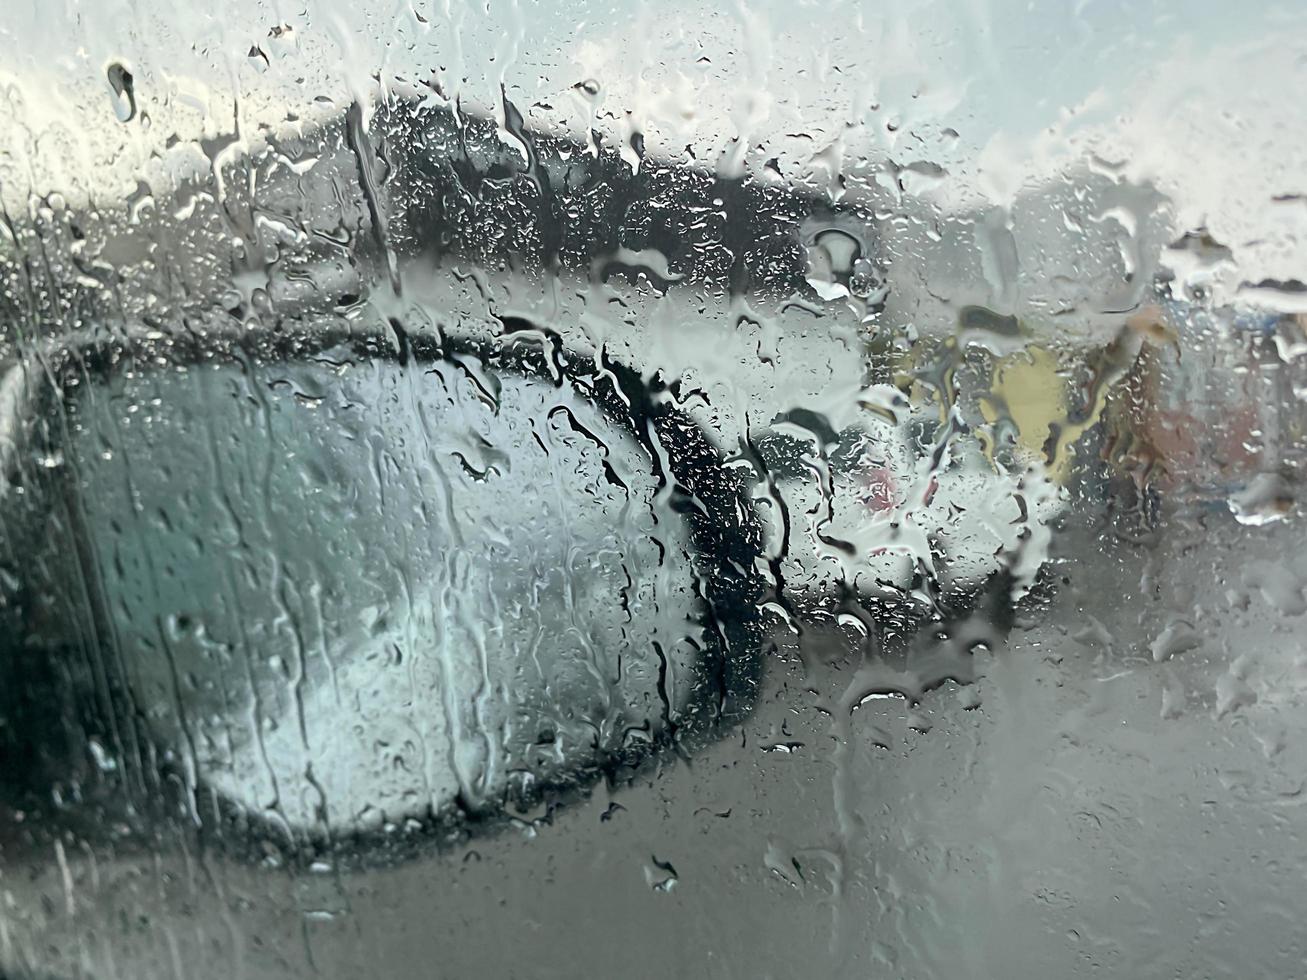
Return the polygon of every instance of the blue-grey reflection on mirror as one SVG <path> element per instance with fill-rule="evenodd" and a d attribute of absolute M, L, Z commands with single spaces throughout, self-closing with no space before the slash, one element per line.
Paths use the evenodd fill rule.
<path fill-rule="evenodd" d="M 690 746 L 747 709 L 758 653 L 747 515 L 712 449 L 673 405 L 613 365 L 569 364 L 561 353 L 524 340 L 493 352 L 415 345 L 401 332 L 397 357 L 392 339 L 314 341 L 294 356 L 268 356 L 248 340 L 220 352 L 83 351 L 68 361 L 57 400 L 18 461 L 28 518 L 42 540 L 21 607 L 24 657 L 66 658 L 63 687 L 85 690 L 61 710 L 82 728 L 95 779 L 108 783 L 164 767 L 179 785 L 174 815 L 198 824 L 236 820 L 292 836 L 387 834 L 430 823 L 469 825 L 503 808 L 567 792 L 668 745 Z"/>

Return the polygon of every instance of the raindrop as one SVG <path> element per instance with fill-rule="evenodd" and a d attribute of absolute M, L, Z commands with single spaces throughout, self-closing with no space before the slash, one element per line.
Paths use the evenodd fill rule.
<path fill-rule="evenodd" d="M 111 102 L 118 121 L 124 123 L 131 121 L 137 115 L 137 105 L 133 75 L 123 62 L 110 62 L 105 70 L 111 93 Z"/>

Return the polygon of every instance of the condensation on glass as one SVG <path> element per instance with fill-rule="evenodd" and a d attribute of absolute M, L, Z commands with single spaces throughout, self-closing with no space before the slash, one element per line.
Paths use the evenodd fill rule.
<path fill-rule="evenodd" d="M 17 978 L 378 976 L 1297 977 L 1302 967 L 1304 724 L 1302 469 L 1307 457 L 1307 109 L 1307 17 L 1291 5 L 1087 3 L 1052 11 L 1012 3 L 511 5 L 323 3 L 293 10 L 242 1 L 222 11 L 155 3 L 15 11 L 0 36 L 0 661 L 0 976 Z"/>

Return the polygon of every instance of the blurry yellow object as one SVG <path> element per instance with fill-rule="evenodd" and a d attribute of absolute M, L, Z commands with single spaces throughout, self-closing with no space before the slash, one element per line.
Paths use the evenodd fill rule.
<path fill-rule="evenodd" d="M 1071 451 L 1058 452 L 1053 460 L 1045 459 L 1045 452 L 1052 426 L 1065 420 L 1067 400 L 1065 380 L 1060 370 L 1057 354 L 1033 345 L 996 361 L 990 396 L 981 398 L 981 410 L 987 422 L 994 423 L 1000 416 L 999 406 L 1006 406 L 1007 414 L 1017 429 L 1017 443 L 1027 456 L 1041 460 L 1048 466 L 1048 475 L 1058 482 L 1064 482 L 1069 470 Z M 1059 440 L 1059 447 L 1070 448 L 1065 440 Z"/>
<path fill-rule="evenodd" d="M 1148 306 L 1128 317 L 1113 342 L 1086 356 L 1093 373 L 1085 392 L 1071 392 L 1058 351 L 1030 343 L 1014 352 L 995 359 L 988 392 L 978 396 L 981 415 L 991 426 L 1001 420 L 1010 421 L 1016 432 L 1016 446 L 1025 459 L 1042 463 L 1050 479 L 1063 484 L 1069 478 L 1079 439 L 1102 420 L 1109 396 L 1130 370 L 1142 347 L 1177 347 L 1180 339 L 1159 307 Z M 958 338 L 950 337 L 935 352 L 935 361 L 923 365 L 916 349 L 895 364 L 894 384 L 918 405 L 932 396 L 939 402 L 941 413 L 956 402 L 955 376 L 960 357 Z M 978 433 L 987 456 L 993 461 L 995 449 L 991 434 Z"/>
<path fill-rule="evenodd" d="M 1148 306 L 1129 316 L 1115 340 L 1091 359 L 1095 372 L 1088 391 L 1088 404 L 1078 411 L 1071 411 L 1064 373 L 1059 370 L 1059 359 L 1055 352 L 1032 345 L 997 362 L 991 388 L 992 398 L 981 400 L 982 413 L 991 424 L 998 418 L 1003 405 L 1018 431 L 1018 446 L 1045 462 L 1050 478 L 1063 483 L 1069 475 L 1077 441 L 1101 420 L 1111 391 L 1126 376 L 1143 346 L 1179 348 L 1179 336 L 1158 307 Z"/>

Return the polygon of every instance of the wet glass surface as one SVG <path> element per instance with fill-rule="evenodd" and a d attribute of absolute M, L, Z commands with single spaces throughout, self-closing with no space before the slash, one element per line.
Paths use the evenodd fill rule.
<path fill-rule="evenodd" d="M 1299 976 L 1304 859 L 1302 466 L 1307 458 L 1304 108 L 1307 21 L 1293 5 L 1087 3 L 1059 12 L 999 2 L 781 5 L 319 5 L 293 12 L 242 2 L 223 12 L 160 4 L 18 11 L 1 29 L 0 102 L 0 975 L 8 978 L 570 976 L 859 977 Z"/>

